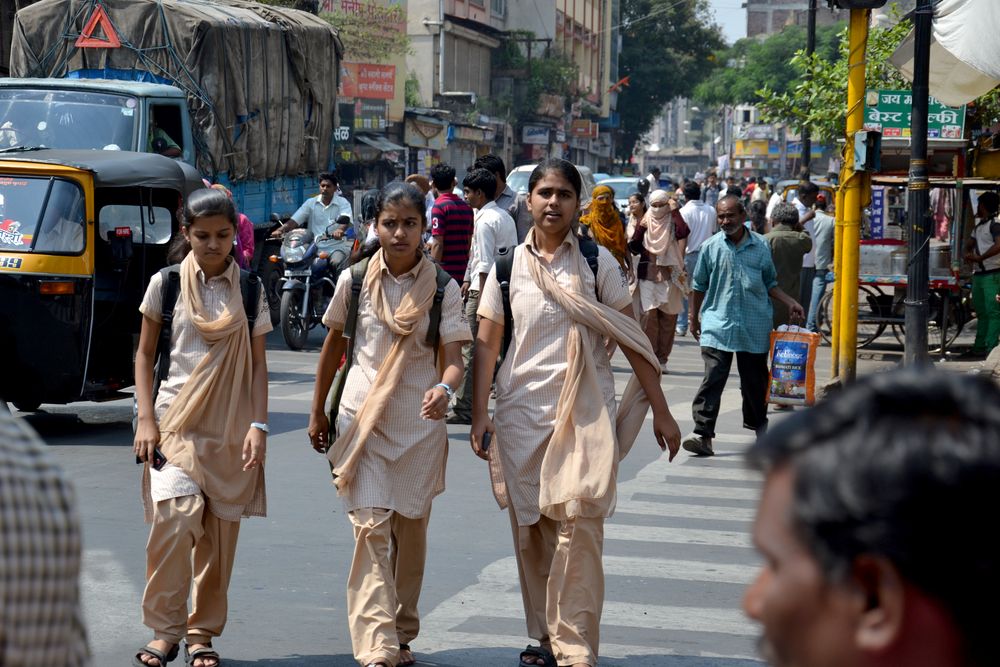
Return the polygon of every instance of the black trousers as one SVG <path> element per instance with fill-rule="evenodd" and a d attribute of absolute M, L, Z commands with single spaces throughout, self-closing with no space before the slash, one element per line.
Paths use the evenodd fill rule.
<path fill-rule="evenodd" d="M 736 357 L 742 396 L 743 424 L 744 428 L 756 430 L 767 424 L 766 394 L 769 375 L 767 364 L 768 353 L 730 352 L 702 346 L 701 351 L 705 366 L 705 375 L 693 402 L 692 411 L 695 424 L 694 432 L 707 437 L 715 437 L 715 428 L 720 408 L 722 394 L 729 376 L 734 353 Z"/>

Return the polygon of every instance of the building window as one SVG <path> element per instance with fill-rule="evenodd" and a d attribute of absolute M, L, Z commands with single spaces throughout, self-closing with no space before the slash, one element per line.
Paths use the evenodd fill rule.
<path fill-rule="evenodd" d="M 506 0 L 491 0 L 491 11 L 494 16 L 502 18 L 506 16 Z"/>

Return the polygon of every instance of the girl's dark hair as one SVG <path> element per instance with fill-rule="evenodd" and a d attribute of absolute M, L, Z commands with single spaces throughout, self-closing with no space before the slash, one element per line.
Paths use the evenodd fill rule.
<path fill-rule="evenodd" d="M 360 211 L 362 221 L 366 223 L 370 222 L 376 219 L 377 215 L 377 203 L 379 195 L 379 190 L 375 189 L 369 189 L 364 192 L 361 200 Z"/>
<path fill-rule="evenodd" d="M 425 196 L 418 187 L 410 183 L 398 182 L 392 182 L 383 187 L 378 196 L 376 203 L 376 221 L 387 205 L 398 205 L 411 206 L 418 211 L 422 221 L 426 226 Z"/>
<path fill-rule="evenodd" d="M 238 226 L 236 209 L 232 201 L 224 191 L 209 188 L 193 191 L 185 201 L 182 209 L 179 222 L 181 227 L 186 230 L 201 217 L 221 215 L 227 218 L 236 230 Z M 180 263 L 192 248 L 182 233 L 178 232 L 170 243 L 167 254 L 168 263 Z M 231 253 L 235 253 L 235 245 Z"/>
<path fill-rule="evenodd" d="M 750 203 L 748 214 L 750 219 L 753 231 L 763 235 L 766 227 L 767 219 L 766 212 L 767 206 L 766 202 L 757 200 Z"/>
<path fill-rule="evenodd" d="M 565 160 L 558 158 L 549 158 L 539 163 L 532 172 L 529 178 L 528 189 L 530 194 L 549 171 L 555 171 L 564 177 L 571 185 L 575 191 L 578 201 L 581 197 L 582 189 L 582 179 L 579 172 L 573 164 Z"/>

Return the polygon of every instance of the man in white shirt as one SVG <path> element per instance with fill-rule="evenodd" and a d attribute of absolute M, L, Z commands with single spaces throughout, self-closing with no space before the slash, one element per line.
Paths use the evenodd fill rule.
<path fill-rule="evenodd" d="M 474 232 L 471 251 L 462 290 L 466 297 L 466 313 L 474 341 L 478 331 L 477 314 L 481 289 L 496 260 L 500 248 L 517 246 L 518 242 L 517 230 L 514 221 L 508 213 L 497 205 L 495 199 L 497 184 L 494 174 L 484 168 L 476 168 L 469 172 L 463 180 L 463 189 L 467 203 L 475 209 Z M 471 424 L 472 398 L 472 360 L 475 342 L 462 349 L 466 369 L 463 384 L 456 393 L 456 401 L 452 412 L 447 418 L 448 423 Z"/>
<path fill-rule="evenodd" d="M 332 230 L 330 236 L 335 239 L 342 239 L 354 219 L 351 205 L 346 198 L 337 194 L 338 180 L 334 173 L 325 172 L 320 175 L 319 182 L 320 194 L 307 200 L 274 235 L 279 235 L 298 227 L 305 227 L 316 237 L 326 233 L 329 226 L 336 223 L 339 227 Z"/>
<path fill-rule="evenodd" d="M 656 190 L 660 189 L 659 182 L 661 171 L 658 167 L 655 166 L 651 168 L 650 173 L 646 178 L 649 183 L 649 191 L 650 193 Z"/>
<path fill-rule="evenodd" d="M 799 185 L 797 197 L 792 201 L 798 211 L 800 224 L 813 242 L 813 247 L 803 258 L 803 266 L 800 281 L 800 287 L 799 302 L 803 304 L 809 304 L 811 300 L 812 286 L 816 271 L 815 254 L 814 225 L 815 213 L 813 209 L 819 192 L 818 186 L 808 180 Z"/>
<path fill-rule="evenodd" d="M 686 182 L 683 187 L 683 192 L 686 203 L 679 211 L 690 231 L 687 241 L 685 256 L 685 270 L 690 280 L 694 273 L 702 243 L 718 230 L 715 206 L 702 200 L 701 186 L 695 181 L 691 180 Z M 678 319 L 676 334 L 682 336 L 686 335 L 688 330 L 689 302 L 685 299 L 682 311 Z"/>

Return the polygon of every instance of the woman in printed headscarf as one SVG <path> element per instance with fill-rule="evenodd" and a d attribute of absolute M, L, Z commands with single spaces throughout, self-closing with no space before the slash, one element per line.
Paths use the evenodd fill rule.
<path fill-rule="evenodd" d="M 649 209 L 636 226 L 629 243 L 629 249 L 640 257 L 637 266 L 638 291 L 643 330 L 649 338 L 663 373 L 667 373 L 667 362 L 673 346 L 677 316 L 682 307 L 683 299 L 690 291 L 684 265 L 685 240 L 689 231 L 677 208 L 676 203 L 665 190 L 655 190 L 649 197 Z"/>
<path fill-rule="evenodd" d="M 595 241 L 609 250 L 627 274 L 632 272 L 625 233 L 625 229 L 620 215 L 615 206 L 613 188 L 598 185 L 593 191 L 589 212 L 581 217 L 580 222 L 588 227 L 590 234 Z"/>

